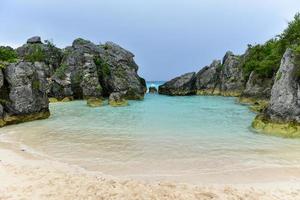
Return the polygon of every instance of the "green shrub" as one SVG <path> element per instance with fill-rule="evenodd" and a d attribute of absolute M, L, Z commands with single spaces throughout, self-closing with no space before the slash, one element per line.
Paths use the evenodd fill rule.
<path fill-rule="evenodd" d="M 40 82 L 38 80 L 34 80 L 32 83 L 32 88 L 36 90 L 40 89 Z"/>
<path fill-rule="evenodd" d="M 277 71 L 280 65 L 281 59 L 283 55 L 287 48 L 291 48 L 294 46 L 300 46 L 300 15 L 299 13 L 295 15 L 294 20 L 288 23 L 288 27 L 285 29 L 283 33 L 268 41 L 262 45 L 254 45 L 256 46 L 248 45 L 248 53 L 244 60 L 243 67 L 244 72 L 245 76 L 249 76 L 249 74 L 253 71 L 257 72 L 257 74 L 263 77 L 272 77 Z M 298 50 L 300 54 L 300 47 Z"/>
<path fill-rule="evenodd" d="M 38 61 L 40 62 L 45 60 L 46 58 L 45 52 L 44 52 L 42 48 L 39 44 L 35 44 L 32 46 L 32 50 L 26 55 L 25 54 L 24 60 L 30 62 L 34 62 Z"/>
<path fill-rule="evenodd" d="M 110 71 L 110 67 L 107 61 L 104 60 L 99 57 L 95 57 L 94 60 L 95 65 L 97 66 L 98 72 L 100 72 L 100 73 L 103 77 L 105 76 L 109 76 L 111 72 Z"/>
<path fill-rule="evenodd" d="M 65 77 L 65 72 L 68 67 L 66 64 L 62 64 L 59 68 L 56 69 L 58 70 L 56 70 L 54 75 L 59 78 L 62 79 L 66 78 Z"/>
<path fill-rule="evenodd" d="M 18 58 L 16 51 L 10 47 L 6 47 L 2 46 L 0 48 L 0 61 L 9 62 L 15 62 Z"/>

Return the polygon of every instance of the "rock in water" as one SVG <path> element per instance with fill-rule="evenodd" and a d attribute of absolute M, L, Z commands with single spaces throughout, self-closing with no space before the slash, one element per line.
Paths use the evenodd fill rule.
<path fill-rule="evenodd" d="M 126 92 L 114 92 L 110 94 L 109 99 L 109 105 L 114 106 L 112 107 L 127 106 L 128 104 L 128 103 L 126 99 L 124 97 L 126 94 Z"/>
<path fill-rule="evenodd" d="M 135 55 L 116 44 L 111 42 L 108 42 L 101 46 L 104 50 L 104 53 L 101 53 L 100 57 L 102 58 L 101 68 L 100 70 L 101 78 L 105 94 L 109 94 L 113 92 L 123 91 L 125 93 L 123 97 L 130 100 L 138 100 L 143 99 L 144 95 L 146 92 L 146 84 L 144 79 L 138 76 L 137 72 L 138 70 L 138 66 L 133 59 Z"/>
<path fill-rule="evenodd" d="M 300 106 L 299 102 L 300 96 L 300 66 L 297 61 L 295 55 L 291 49 L 287 49 L 282 59 L 280 67 L 276 75 L 275 81 L 273 87 L 272 87 L 270 103 L 268 107 L 262 114 L 257 117 L 253 123 L 253 127 L 262 131 L 268 133 L 278 134 L 289 137 L 300 137 Z"/>
<path fill-rule="evenodd" d="M 87 100 L 87 105 L 91 107 L 101 107 L 103 104 L 103 100 L 101 98 L 97 98 L 94 97 L 90 98 Z"/>
<path fill-rule="evenodd" d="M 149 89 L 149 93 L 150 93 L 154 94 L 158 92 L 156 87 L 152 86 L 150 86 Z"/>
<path fill-rule="evenodd" d="M 2 105 L 5 111 L 4 116 L 2 125 L 11 124 L 39 119 L 43 119 L 49 117 L 49 113 L 47 91 L 47 82 L 44 71 L 39 68 L 41 64 L 37 63 L 26 62 L 20 61 L 22 62 L 13 63 L 9 64 L 4 70 L 5 74 L 5 80 L 4 84 L 1 88 L 1 95 Z"/>
<path fill-rule="evenodd" d="M 103 45 L 96 45 L 87 40 L 81 39 L 75 39 L 71 47 L 67 47 L 60 67 L 56 71 L 52 79 L 51 90 L 51 96 L 61 99 L 66 96 L 72 96 L 76 99 L 95 97 L 98 98 L 102 96 L 105 97 L 109 96 L 111 93 L 119 91 L 125 91 L 124 98 L 129 99 L 142 99 L 146 90 L 145 81 L 137 75 L 138 67 L 133 59 L 134 55 L 128 51 L 115 44 L 110 42 Z"/>
<path fill-rule="evenodd" d="M 159 94 L 162 94 L 174 96 L 176 95 L 180 96 L 189 95 L 194 95 L 196 92 L 195 87 L 195 83 L 196 73 L 194 72 L 190 72 L 192 73 L 187 73 L 181 76 L 175 78 L 167 82 L 162 85 L 160 85 L 158 90 Z"/>

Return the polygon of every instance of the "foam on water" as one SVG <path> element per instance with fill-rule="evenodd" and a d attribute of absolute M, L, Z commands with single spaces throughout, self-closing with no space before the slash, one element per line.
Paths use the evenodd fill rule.
<path fill-rule="evenodd" d="M 193 181 L 205 178 L 212 181 L 223 179 L 227 175 L 232 178 L 232 174 L 243 176 L 248 172 L 250 178 L 255 171 L 262 174 L 261 179 L 266 180 L 270 179 L 264 176 L 271 169 L 282 169 L 279 174 L 288 168 L 300 168 L 300 139 L 287 139 L 257 134 L 251 130 L 250 125 L 255 115 L 247 107 L 236 103 L 234 98 L 201 96 L 175 97 L 147 94 L 143 101 L 130 101 L 130 106 L 126 107 L 114 108 L 107 105 L 99 108 L 89 108 L 84 101 L 76 101 L 68 103 L 55 103 L 50 105 L 51 115 L 49 119 L 0 128 L 0 135 L 2 139 L 9 139 L 27 146 L 36 151 L 48 155 L 55 159 L 84 167 L 89 170 L 97 170 L 112 175 L 123 177 L 145 178 L 150 177 L 159 179 L 163 178 L 176 180 Z"/>

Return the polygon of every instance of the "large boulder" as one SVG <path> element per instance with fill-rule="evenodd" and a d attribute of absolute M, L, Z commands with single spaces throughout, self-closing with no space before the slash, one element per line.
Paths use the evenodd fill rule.
<path fill-rule="evenodd" d="M 7 66 L 4 71 L 5 73 L 5 79 L 4 84 L 1 88 L 0 94 L 3 108 L 2 114 L 3 118 L 2 119 L 3 123 L 0 123 L 2 126 L 6 124 L 11 124 L 39 119 L 43 119 L 49 117 L 49 113 L 47 91 L 47 82 L 45 74 L 42 68 L 40 63 L 22 62 L 12 63 Z"/>
<path fill-rule="evenodd" d="M 232 53 L 232 52 L 228 51 L 225 55 L 223 59 L 221 75 L 220 74 L 221 83 L 220 88 L 222 95 L 227 96 L 239 96 L 242 92 L 244 88 L 244 85 L 245 81 L 243 76 L 243 72 L 241 62 L 241 56 L 237 56 Z"/>
<path fill-rule="evenodd" d="M 110 94 L 109 99 L 109 105 L 113 106 L 114 107 L 126 106 L 128 105 L 128 101 L 124 98 L 126 94 L 126 92 L 114 92 Z"/>
<path fill-rule="evenodd" d="M 27 44 L 41 44 L 42 42 L 41 41 L 41 37 L 39 36 L 35 36 L 33 37 L 32 37 L 27 40 Z"/>
<path fill-rule="evenodd" d="M 196 93 L 195 84 L 196 73 L 194 72 L 190 72 L 192 73 L 187 73 L 181 76 L 175 78 L 167 82 L 162 85 L 160 85 L 158 90 L 159 94 L 162 94 L 174 96 L 194 95 Z"/>
<path fill-rule="evenodd" d="M 222 66 L 221 61 L 217 60 L 214 60 L 211 65 L 203 68 L 196 74 L 196 80 L 195 85 L 197 92 L 198 95 L 219 95 L 220 93 L 220 73 Z"/>
<path fill-rule="evenodd" d="M 148 90 L 150 91 L 148 92 L 154 94 L 158 92 L 157 88 L 154 86 L 150 86 Z"/>
<path fill-rule="evenodd" d="M 257 117 L 253 123 L 253 127 L 267 133 L 278 134 L 290 137 L 300 137 L 300 106 L 299 102 L 300 96 L 300 68 L 299 61 L 297 61 L 295 55 L 291 49 L 287 49 L 282 59 L 280 67 L 276 75 L 275 81 L 273 87 L 272 87 L 270 103 L 268 107 L 262 114 Z"/>
<path fill-rule="evenodd" d="M 105 95 L 114 92 L 124 91 L 125 93 L 124 98 L 132 100 L 139 99 L 143 99 L 144 95 L 146 91 L 146 84 L 144 79 L 138 76 L 137 72 L 138 70 L 138 66 L 133 59 L 135 55 L 116 44 L 111 42 L 108 42 L 101 46 L 104 50 L 104 53 L 101 53 L 100 57 L 102 58 L 102 63 L 99 63 L 101 67 L 100 68 L 100 73 Z"/>

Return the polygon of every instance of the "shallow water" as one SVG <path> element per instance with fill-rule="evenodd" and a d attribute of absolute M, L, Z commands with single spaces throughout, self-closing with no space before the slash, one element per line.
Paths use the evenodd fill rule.
<path fill-rule="evenodd" d="M 60 161 L 78 165 L 87 169 L 101 172 L 119 177 L 158 180 L 172 180 L 190 182 L 234 182 L 292 180 L 300 180 L 300 139 L 286 139 L 258 134 L 252 131 L 250 127 L 251 122 L 255 116 L 247 107 L 236 103 L 234 98 L 201 96 L 175 97 L 147 94 L 143 101 L 130 101 L 130 106 L 126 107 L 114 108 L 107 105 L 99 108 L 89 108 L 84 101 L 76 101 L 68 103 L 58 103 L 50 104 L 51 115 L 49 119 L 0 128 L 0 141 L 18 142 L 22 147 L 43 154 Z"/>

